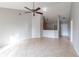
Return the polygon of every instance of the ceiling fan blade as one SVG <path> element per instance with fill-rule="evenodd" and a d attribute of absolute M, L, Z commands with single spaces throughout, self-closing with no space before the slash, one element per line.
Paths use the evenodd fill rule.
<path fill-rule="evenodd" d="M 43 14 L 44 13 L 38 12 L 35 13 L 39 14 Z"/>
<path fill-rule="evenodd" d="M 33 13 L 31 12 L 24 12 L 27 13 Z"/>
<path fill-rule="evenodd" d="M 25 8 L 31 11 L 32 11 L 30 8 L 26 7 L 23 8 Z"/>
<path fill-rule="evenodd" d="M 37 11 L 41 9 L 39 6 L 38 8 L 33 11 Z"/>

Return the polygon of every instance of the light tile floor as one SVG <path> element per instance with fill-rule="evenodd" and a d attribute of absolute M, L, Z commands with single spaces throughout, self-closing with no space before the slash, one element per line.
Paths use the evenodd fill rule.
<path fill-rule="evenodd" d="M 18 57 L 77 57 L 77 55 L 74 49 L 73 48 L 73 47 L 68 38 L 63 37 L 59 39 L 46 38 L 42 38 L 28 39 L 26 40 L 22 43 L 21 43 L 14 48 L 11 48 L 5 51 L 7 51 L 7 54 L 3 56 L 7 56 Z"/>

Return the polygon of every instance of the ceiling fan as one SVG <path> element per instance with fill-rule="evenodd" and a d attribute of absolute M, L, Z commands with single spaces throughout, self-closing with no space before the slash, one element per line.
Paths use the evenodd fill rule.
<path fill-rule="evenodd" d="M 34 6 L 35 8 L 34 4 L 35 4 L 33 1 L 33 9 L 31 9 L 25 6 L 24 8 L 30 11 L 24 12 L 27 14 L 28 13 L 32 13 L 33 15 L 34 17 L 35 15 L 36 14 L 44 14 L 42 12 L 38 12 L 38 10 L 42 9 L 39 7 L 35 9 Z M 22 13 L 18 14 L 21 15 L 21 14 Z"/>

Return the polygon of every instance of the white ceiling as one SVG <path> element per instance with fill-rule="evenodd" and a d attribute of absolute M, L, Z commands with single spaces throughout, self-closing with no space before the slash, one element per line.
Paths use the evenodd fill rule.
<path fill-rule="evenodd" d="M 33 8 L 33 2 L 0 2 L 0 7 L 4 7 L 4 8 L 19 9 L 19 10 L 25 10 L 25 8 L 24 8 L 26 6 L 30 8 Z M 56 2 L 53 3 L 53 2 L 35 2 L 35 9 L 36 7 L 40 6 L 40 7 L 47 7 L 47 6 L 55 5 L 56 4 Z M 58 3 L 57 4 L 58 4 Z"/>
<path fill-rule="evenodd" d="M 47 11 L 45 12 L 42 10 L 39 11 L 43 12 L 46 17 L 53 20 L 54 18 L 55 20 L 55 17 L 59 16 L 57 15 L 65 16 L 68 20 L 70 11 L 71 3 L 69 2 L 36 2 L 35 4 L 35 8 L 39 7 L 43 8 L 47 8 Z M 26 6 L 30 8 L 34 7 L 33 6 L 33 3 L 31 2 L 0 2 L 0 7 L 13 9 L 24 10 L 28 11 L 24 8 Z"/>
<path fill-rule="evenodd" d="M 24 7 L 25 6 L 32 7 L 32 3 L 20 2 L 0 2 L 0 7 L 8 8 L 12 9 L 25 10 Z"/>

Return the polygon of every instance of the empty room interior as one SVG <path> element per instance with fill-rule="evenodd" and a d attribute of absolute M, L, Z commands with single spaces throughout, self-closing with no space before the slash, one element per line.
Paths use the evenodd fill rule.
<path fill-rule="evenodd" d="M 78 57 L 79 55 L 79 2 L 0 2 L 0 57 Z"/>

